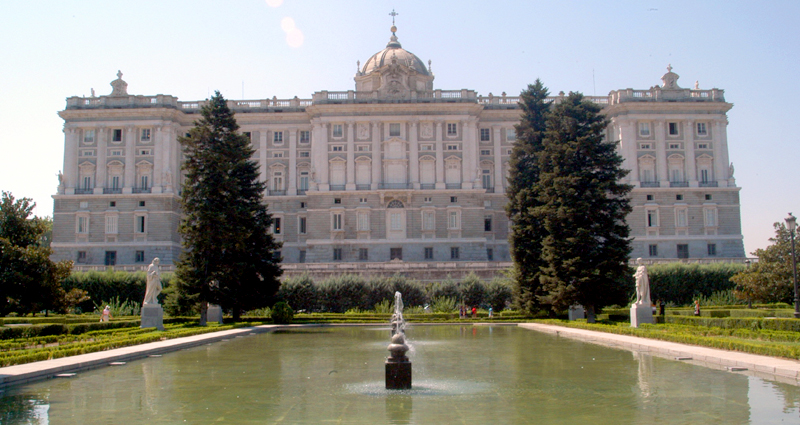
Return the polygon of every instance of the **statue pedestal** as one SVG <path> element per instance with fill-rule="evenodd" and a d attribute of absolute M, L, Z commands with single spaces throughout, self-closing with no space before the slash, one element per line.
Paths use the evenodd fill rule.
<path fill-rule="evenodd" d="M 163 308 L 158 304 L 143 304 L 141 311 L 141 323 L 140 328 L 150 328 L 154 327 L 160 330 L 164 330 L 163 321 Z"/>
<path fill-rule="evenodd" d="M 400 390 L 411 389 L 412 385 L 412 364 L 408 361 L 394 362 L 390 357 L 385 364 L 385 377 L 386 389 Z"/>
<path fill-rule="evenodd" d="M 630 309 L 630 313 L 631 327 L 639 327 L 640 324 L 646 323 L 651 324 L 655 323 L 652 311 L 651 305 L 647 304 L 639 304 L 633 303 Z"/>
<path fill-rule="evenodd" d="M 585 312 L 584 308 L 580 305 L 574 305 L 569 307 L 568 314 L 568 318 L 571 322 L 572 321 L 585 318 Z"/>
<path fill-rule="evenodd" d="M 221 307 L 218 305 L 209 304 L 207 311 L 207 322 L 215 322 L 221 324 L 223 323 L 223 313 Z"/>

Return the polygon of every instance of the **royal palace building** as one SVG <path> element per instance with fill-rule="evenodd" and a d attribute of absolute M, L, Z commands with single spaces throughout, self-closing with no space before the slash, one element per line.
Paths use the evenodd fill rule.
<path fill-rule="evenodd" d="M 263 196 L 275 220 L 273 235 L 282 242 L 283 263 L 382 262 L 509 262 L 508 239 L 510 224 L 505 212 L 508 164 L 520 115 L 519 97 L 434 88 L 432 69 L 408 50 L 404 50 L 393 32 L 388 45 L 357 68 L 354 91 L 318 91 L 309 98 L 228 101 L 242 130 L 252 141 L 261 176 L 268 187 Z M 108 96 L 68 97 L 66 108 L 58 114 L 65 120 L 65 157 L 58 193 L 54 197 L 53 258 L 74 260 L 77 265 L 146 265 L 156 256 L 168 265 L 176 261 L 182 249 L 179 233 L 182 149 L 176 139 L 191 129 L 205 101 L 181 101 L 170 95 L 132 95 L 119 72 Z M 659 85 L 645 90 L 624 89 L 589 99 L 601 105 L 610 121 L 606 139 L 617 143 L 629 175 L 633 211 L 628 218 L 633 242 L 632 258 L 744 258 L 739 195 L 728 156 L 726 112 L 732 107 L 720 89 L 681 88 L 670 67 Z"/>

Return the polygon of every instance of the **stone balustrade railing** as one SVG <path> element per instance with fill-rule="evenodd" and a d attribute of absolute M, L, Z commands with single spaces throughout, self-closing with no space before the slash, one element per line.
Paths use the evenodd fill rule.
<path fill-rule="evenodd" d="M 716 88 L 707 90 L 681 89 L 664 89 L 658 85 L 648 90 L 640 90 L 628 89 L 613 91 L 608 96 L 611 105 L 629 102 L 647 102 L 670 101 L 699 102 L 725 102 L 724 95 L 724 90 Z"/>

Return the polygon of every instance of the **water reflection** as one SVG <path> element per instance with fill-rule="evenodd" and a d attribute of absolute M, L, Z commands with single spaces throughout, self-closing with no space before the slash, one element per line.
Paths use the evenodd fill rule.
<path fill-rule="evenodd" d="M 415 326 L 406 331 L 417 347 L 412 359 L 415 365 L 413 390 L 393 393 L 382 388 L 385 333 L 358 329 L 332 329 L 324 334 L 297 332 L 247 337 L 132 362 L 125 366 L 84 372 L 69 380 L 50 380 L 11 390 L 0 399 L 0 424 L 35 423 L 74 424 L 97 423 L 155 424 L 192 423 L 273 423 L 316 424 L 326 420 L 359 424 L 390 423 L 405 424 L 428 423 L 640 423 L 799 423 L 800 388 L 624 350 L 612 349 L 511 327 Z"/>

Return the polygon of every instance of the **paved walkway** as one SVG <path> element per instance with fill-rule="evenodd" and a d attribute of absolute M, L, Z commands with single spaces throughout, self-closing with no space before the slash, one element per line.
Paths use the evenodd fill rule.
<path fill-rule="evenodd" d="M 548 333 L 606 346 L 643 352 L 666 358 L 692 358 L 686 362 L 717 369 L 744 368 L 748 370 L 735 372 L 800 386 L 800 361 L 791 360 L 643 338 L 549 325 L 534 323 L 526 323 L 517 325 L 522 328 Z M 0 368 L 0 392 L 7 387 L 45 379 L 53 378 L 56 374 L 71 373 L 107 366 L 114 362 L 124 362 L 206 344 L 235 337 L 293 327 L 344 326 L 376 326 L 374 323 L 363 325 L 266 325 L 228 330 L 138 345 L 93 353 Z M 493 323 L 473 323 L 473 325 L 498 325 Z"/>
<path fill-rule="evenodd" d="M 800 361 L 719 349 L 691 345 L 624 335 L 535 323 L 525 323 L 518 326 L 528 329 L 554 334 L 587 342 L 613 347 L 637 351 L 671 359 L 684 358 L 687 362 L 717 369 L 726 370 L 800 386 Z M 735 370 L 743 368 L 747 370 Z"/>

